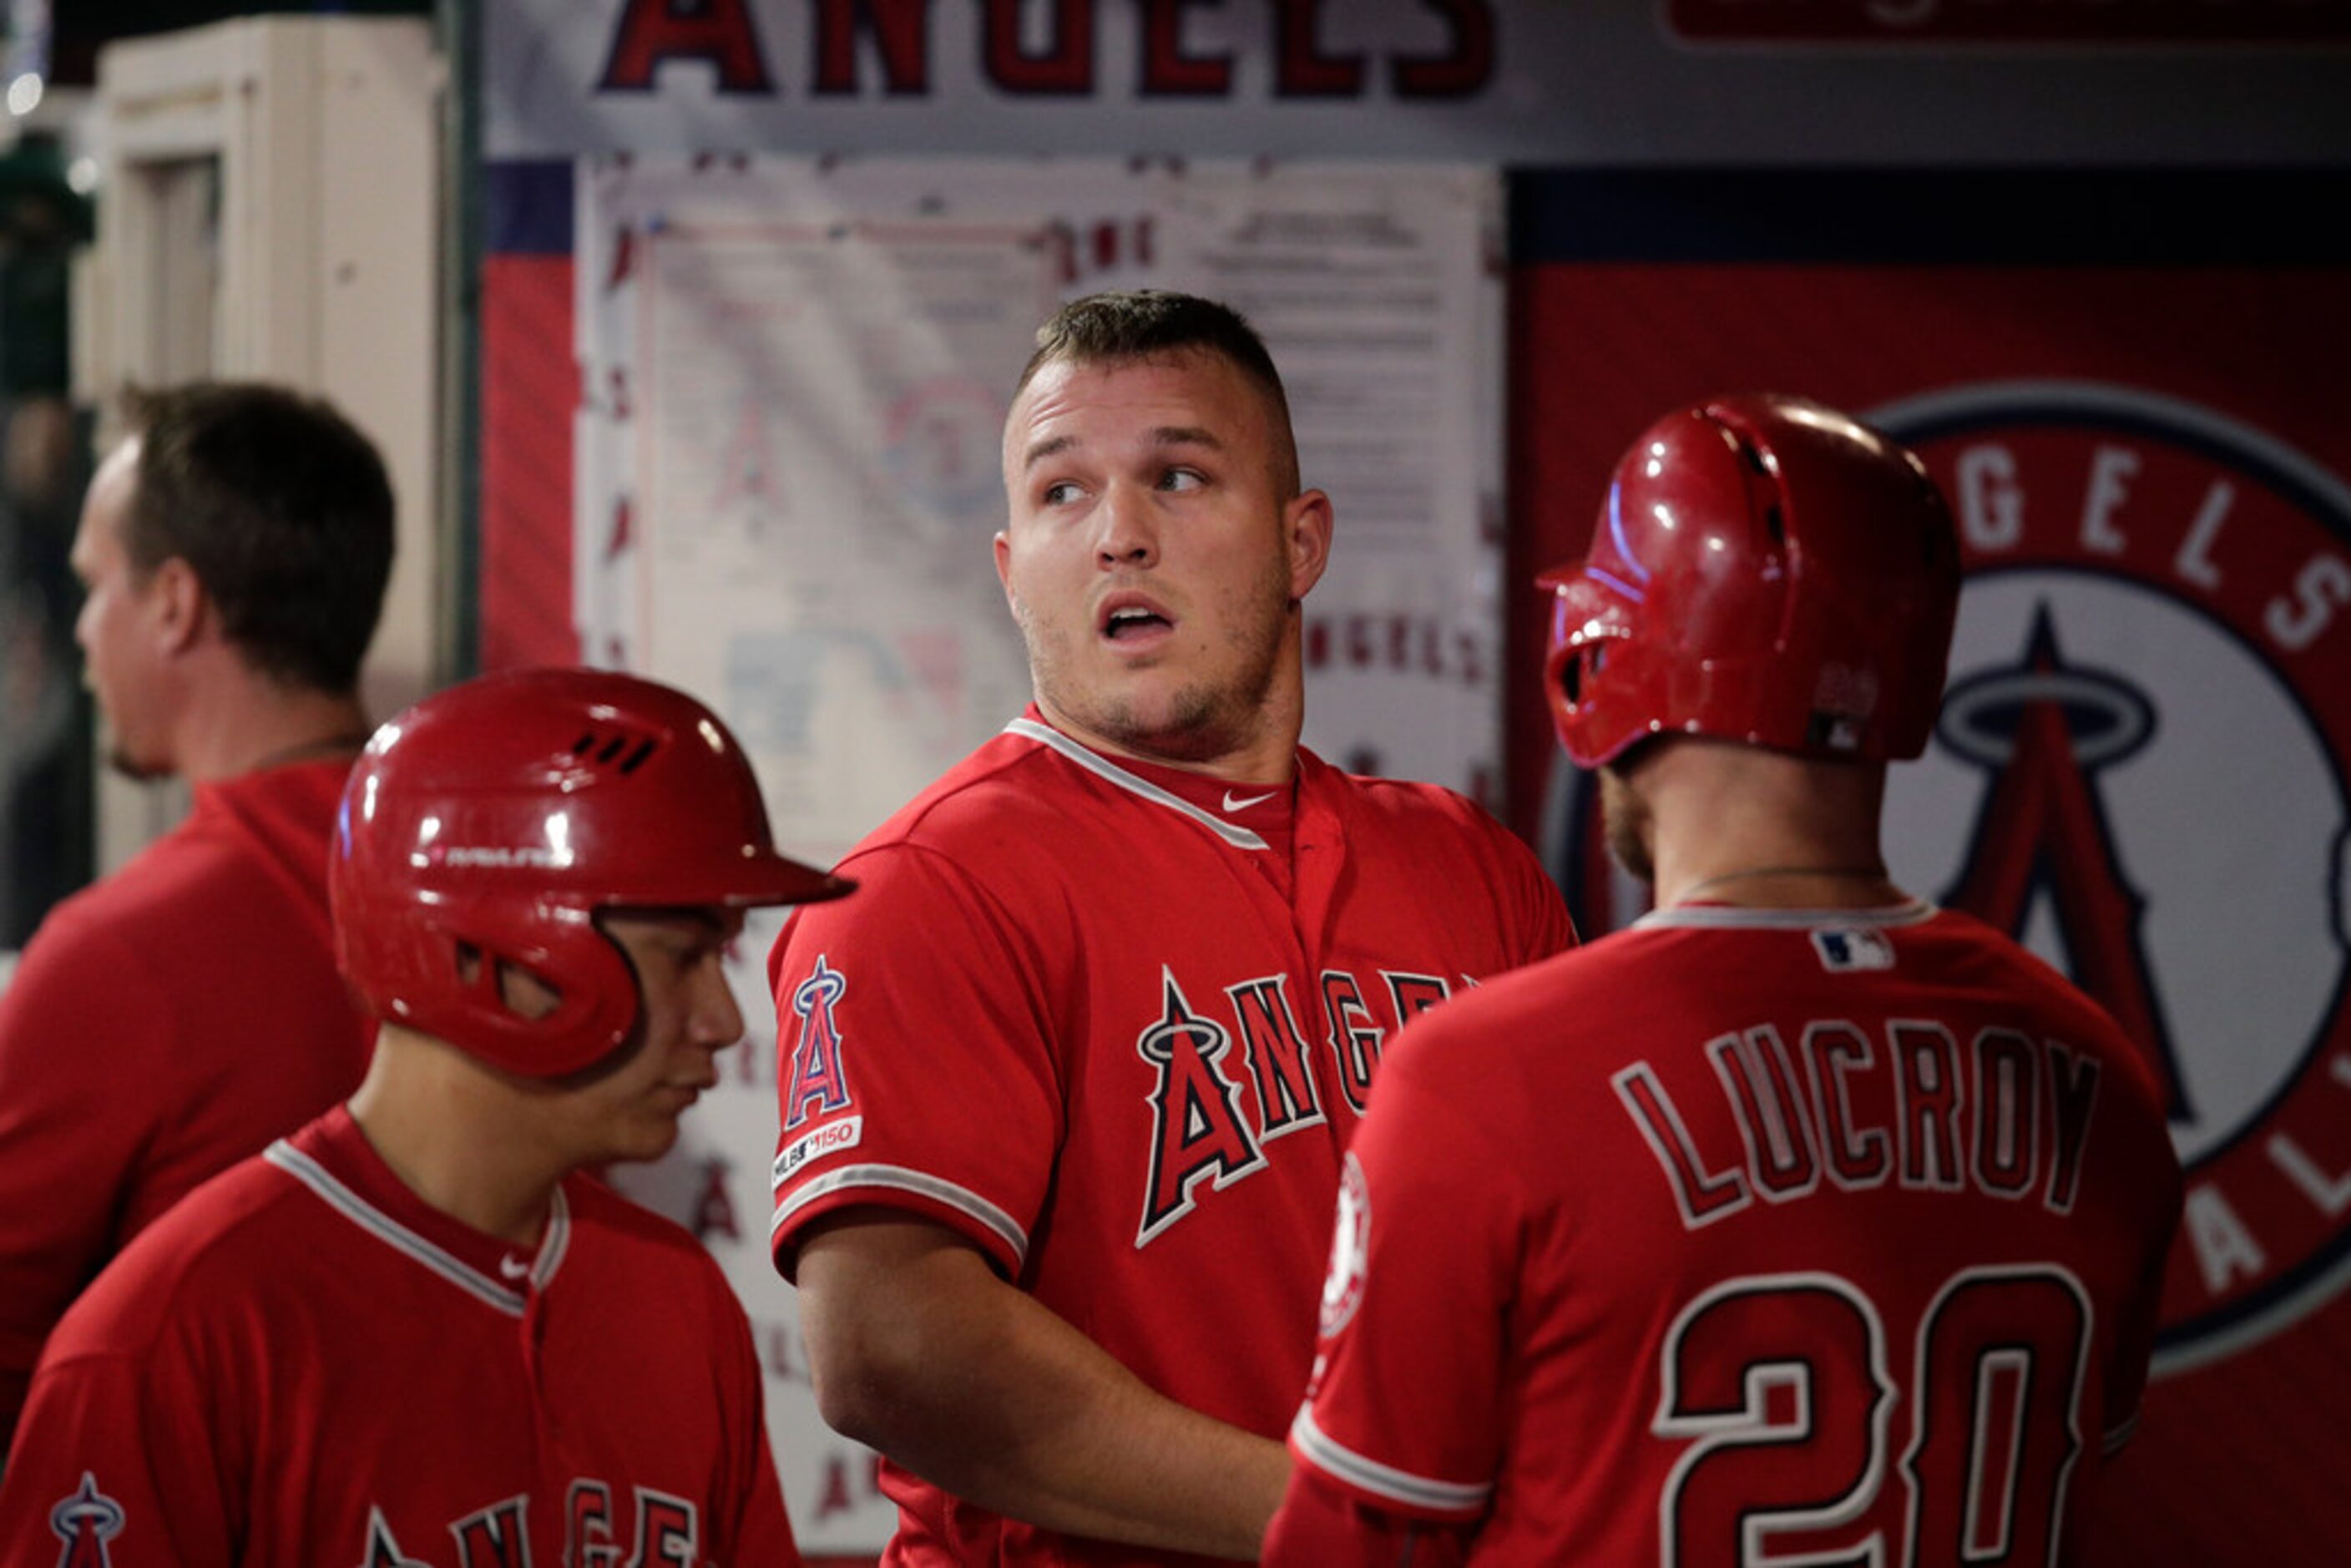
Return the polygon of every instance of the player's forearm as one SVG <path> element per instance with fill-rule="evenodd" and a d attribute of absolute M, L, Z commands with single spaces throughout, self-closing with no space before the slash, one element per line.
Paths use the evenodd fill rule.
<path fill-rule="evenodd" d="M 1206 1416 L 1156 1395 L 1111 1362 L 1112 1376 L 1081 1365 L 1084 1355 L 1001 1354 L 986 1376 L 961 1381 L 943 1397 L 902 1409 L 885 1450 L 917 1473 L 984 1508 L 1070 1533 L 1228 1558 L 1255 1559 L 1280 1495 L 1290 1461 L 1280 1445 Z"/>
<path fill-rule="evenodd" d="M 1289 1458 L 1279 1443 L 1217 1421 L 1158 1395 L 1056 1314 L 996 1278 L 976 1253 L 960 1244 L 851 1254 L 829 1248 L 830 1236 L 810 1241 L 800 1253 L 802 1307 L 820 1404 L 828 1422 L 954 1494 L 1007 1516 L 1071 1533 L 1227 1557 L 1254 1558 L 1288 1476 Z"/>

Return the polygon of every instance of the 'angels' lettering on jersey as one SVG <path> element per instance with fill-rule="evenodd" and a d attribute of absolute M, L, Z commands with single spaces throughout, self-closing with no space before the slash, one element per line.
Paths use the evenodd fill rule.
<path fill-rule="evenodd" d="M 1233 1027 L 1196 1009 L 1168 967 L 1162 966 L 1160 1014 L 1136 1038 L 1136 1051 L 1155 1071 L 1148 1097 L 1154 1114 L 1146 1190 L 1135 1243 L 1139 1250 L 1196 1209 L 1195 1189 L 1204 1181 L 1219 1191 L 1266 1167 L 1265 1143 L 1328 1121 L 1310 1047 L 1290 1000 L 1286 973 L 1256 977 L 1223 988 Z M 1353 974 L 1332 968 L 1320 976 L 1332 1074 L 1349 1105 L 1361 1113 L 1385 1033 L 1365 1003 L 1364 987 Z M 1399 1024 L 1446 998 L 1451 990 L 1443 977 L 1382 971 L 1379 977 Z"/>
<path fill-rule="evenodd" d="M 1686 1228 L 1692 1230 L 1740 1212 L 1757 1198 L 1778 1204 L 1808 1196 L 1825 1179 L 1845 1192 L 1878 1187 L 1891 1179 L 1905 1190 L 1978 1193 L 2015 1202 L 2034 1196 L 2051 1213 L 2070 1214 L 2077 1193 L 2103 1072 L 2097 1061 L 2062 1044 L 1999 1027 L 1984 1027 L 1964 1046 L 1948 1027 L 1928 1019 L 1888 1021 L 1882 1043 L 1852 1021 L 1822 1019 L 1806 1024 L 1794 1048 L 1769 1023 L 1723 1035 L 1705 1044 L 1740 1146 L 1729 1147 L 1722 1116 L 1687 1115 L 1648 1061 L 1636 1061 L 1611 1077 L 1617 1097 L 1659 1163 Z"/>
<path fill-rule="evenodd" d="M 626 1514 L 616 1509 L 613 1489 L 605 1481 L 581 1479 L 571 1481 L 566 1497 L 563 1563 L 572 1568 L 649 1568 L 659 1563 L 688 1568 L 700 1561 L 699 1509 L 695 1503 L 644 1486 L 632 1489 Z M 456 1547 L 458 1568 L 534 1568 L 528 1528 L 528 1496 L 518 1495 L 500 1500 L 447 1525 Z M 396 1538 L 381 1505 L 372 1506 L 360 1568 L 434 1568 L 430 1561 L 410 1555 Z"/>

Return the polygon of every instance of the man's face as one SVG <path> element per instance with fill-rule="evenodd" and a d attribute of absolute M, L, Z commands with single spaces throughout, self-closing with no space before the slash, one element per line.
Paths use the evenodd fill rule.
<path fill-rule="evenodd" d="M 163 684 L 163 632 L 158 622 L 163 606 L 156 575 L 139 575 L 123 545 L 123 534 L 135 492 L 138 444 L 135 439 L 118 447 L 99 467 L 89 489 L 69 559 L 86 594 L 74 631 L 85 660 L 85 681 L 93 693 L 110 730 L 109 760 L 119 770 L 137 779 L 163 776 L 174 770 L 165 721 L 173 700 Z"/>
<path fill-rule="evenodd" d="M 610 913 L 598 919 L 599 929 L 620 948 L 636 976 L 641 1014 L 628 1040 L 609 1057 L 556 1083 L 554 1111 L 564 1128 L 565 1150 L 576 1165 L 653 1159 L 667 1152 L 676 1139 L 678 1118 L 718 1077 L 716 1057 L 742 1038 L 744 1022 L 724 973 L 724 952 L 743 928 L 741 912 L 700 908 Z"/>
<path fill-rule="evenodd" d="M 1330 505 L 1319 491 L 1284 499 L 1275 480 L 1273 413 L 1264 394 L 1220 355 L 1188 350 L 1165 359 L 1101 364 L 1053 361 L 1037 373 L 1009 413 L 1003 448 L 1008 524 L 995 538 L 995 563 L 1027 645 L 1039 706 L 1059 727 L 1113 750 L 1182 763 L 1207 763 L 1249 748 L 1298 697 L 1297 602 L 1320 576 L 1329 545 Z"/>

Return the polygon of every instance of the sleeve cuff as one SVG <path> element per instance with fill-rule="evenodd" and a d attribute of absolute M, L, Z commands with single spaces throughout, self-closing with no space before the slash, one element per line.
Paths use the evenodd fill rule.
<path fill-rule="evenodd" d="M 872 1206 L 899 1209 L 940 1222 L 971 1239 L 1010 1278 L 1018 1275 L 1024 1262 L 1029 1238 L 1024 1228 L 1001 1207 L 960 1185 L 931 1174 L 893 1165 L 865 1164 L 842 1166 L 800 1183 L 778 1197 L 770 1228 L 770 1247 L 779 1270 L 789 1275 L 785 1260 L 801 1228 L 821 1215 L 850 1207 Z"/>
<path fill-rule="evenodd" d="M 1301 1406 L 1289 1432 L 1289 1446 L 1295 1456 L 1335 1482 L 1389 1511 L 1416 1517 L 1452 1521 L 1474 1519 L 1483 1512 L 1494 1490 L 1490 1483 L 1460 1483 L 1427 1478 L 1368 1458 L 1334 1441 L 1317 1426 L 1310 1405 Z"/>

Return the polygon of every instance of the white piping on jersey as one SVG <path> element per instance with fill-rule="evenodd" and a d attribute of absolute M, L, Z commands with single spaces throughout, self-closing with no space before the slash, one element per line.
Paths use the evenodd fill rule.
<path fill-rule="evenodd" d="M 1253 831 L 1224 821 L 1161 787 L 1123 769 L 1050 727 L 1021 716 L 1006 725 L 1005 733 L 1018 734 L 1050 747 L 1081 767 L 1123 789 L 1196 821 L 1238 849 L 1269 851 L 1270 843 Z"/>
<path fill-rule="evenodd" d="M 2104 1434 L 2102 1441 L 2102 1456 L 2111 1459 L 2123 1449 L 2134 1437 L 2140 1424 L 2141 1413 L 2135 1409 L 2127 1418 Z"/>
<path fill-rule="evenodd" d="M 1693 927 L 1782 929 L 1893 927 L 1915 925 L 1932 918 L 1941 911 L 1926 899 L 1914 897 L 1897 904 L 1862 909 L 1715 905 L 1680 905 L 1651 911 L 1635 920 L 1628 929 L 1688 928 Z"/>
<path fill-rule="evenodd" d="M 973 1218 L 1010 1245 L 1017 1266 L 1024 1260 L 1028 1239 L 1024 1228 L 1001 1208 L 970 1190 L 927 1173 L 883 1163 L 845 1166 L 806 1183 L 778 1208 L 770 1225 L 770 1241 L 795 1213 L 822 1197 L 849 1188 L 880 1188 L 908 1192 L 934 1199 Z"/>
<path fill-rule="evenodd" d="M 518 1318 L 524 1315 L 527 1303 L 523 1294 L 504 1287 L 374 1207 L 309 1156 L 281 1138 L 265 1151 L 265 1158 L 299 1181 L 355 1225 L 494 1308 Z M 548 1233 L 531 1274 L 534 1285 L 543 1289 L 554 1274 L 569 1244 L 568 1200 L 559 1186 L 553 1193 Z"/>
<path fill-rule="evenodd" d="M 1493 1491 L 1491 1484 L 1456 1483 L 1424 1478 L 1367 1458 L 1333 1441 L 1313 1422 L 1311 1405 L 1301 1406 L 1289 1435 L 1301 1454 L 1334 1478 L 1365 1492 L 1415 1507 L 1454 1514 L 1471 1513 L 1482 1508 Z"/>

